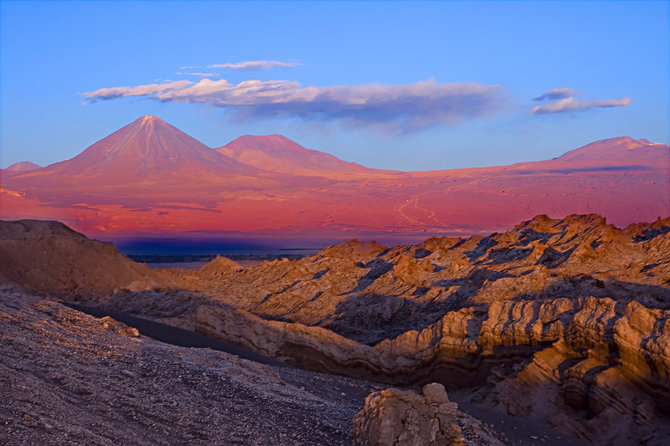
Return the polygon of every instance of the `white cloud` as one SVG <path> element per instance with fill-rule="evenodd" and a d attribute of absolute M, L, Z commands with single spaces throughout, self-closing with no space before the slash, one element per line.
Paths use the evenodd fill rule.
<path fill-rule="evenodd" d="M 161 84 L 151 84 L 134 87 L 120 87 L 104 88 L 91 92 L 87 92 L 80 94 L 84 97 L 90 100 L 101 100 L 110 99 L 133 96 L 149 96 L 156 95 L 163 92 L 184 88 L 192 83 L 189 81 L 183 80 Z"/>
<path fill-rule="evenodd" d="M 433 80 L 421 81 L 410 84 L 393 85 L 375 84 L 352 86 L 303 87 L 296 81 L 277 80 L 271 81 L 249 80 L 234 85 L 224 79 L 214 80 L 205 78 L 196 83 L 184 81 L 161 85 L 142 85 L 135 87 L 106 88 L 82 94 L 91 101 L 133 96 L 142 96 L 166 102 L 203 103 L 232 110 L 239 117 L 295 117 L 307 120 L 338 120 L 350 124 L 392 125 L 398 129 L 419 128 L 442 123 L 452 123 L 463 119 L 486 115 L 501 108 L 503 100 L 501 86 L 472 83 L 439 83 Z"/>
<path fill-rule="evenodd" d="M 208 66 L 207 68 L 225 68 L 240 71 L 255 71 L 268 70 L 273 68 L 290 67 L 295 67 L 301 65 L 297 62 L 269 61 L 263 60 L 259 60 L 257 61 L 247 61 L 236 63 L 213 64 Z"/>
<path fill-rule="evenodd" d="M 587 110 L 593 108 L 622 107 L 628 106 L 632 103 L 631 99 L 627 97 L 620 99 L 594 100 L 588 101 L 579 101 L 572 97 L 568 97 L 548 104 L 535 106 L 528 110 L 528 114 L 546 114 L 571 112 Z"/>

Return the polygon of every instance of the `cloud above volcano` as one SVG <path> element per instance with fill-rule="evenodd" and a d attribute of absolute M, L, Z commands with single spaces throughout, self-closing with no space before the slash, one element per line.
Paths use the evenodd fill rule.
<path fill-rule="evenodd" d="M 81 94 L 90 102 L 128 97 L 143 97 L 165 102 L 198 103 L 228 109 L 240 118 L 263 118 L 282 117 L 297 118 L 310 121 L 338 121 L 352 125 L 371 125 L 394 126 L 399 129 L 410 130 L 441 124 L 452 124 L 467 119 L 488 115 L 503 108 L 504 99 L 502 88 L 497 85 L 484 85 L 476 83 L 439 83 L 432 79 L 408 84 L 374 84 L 347 86 L 302 86 L 298 81 L 276 80 L 248 80 L 235 84 L 224 79 L 214 80 L 205 78 L 197 82 L 184 81 L 129 87 L 104 88 Z"/>

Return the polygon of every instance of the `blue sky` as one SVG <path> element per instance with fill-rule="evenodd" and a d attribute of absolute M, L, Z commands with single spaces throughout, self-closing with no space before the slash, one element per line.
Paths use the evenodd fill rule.
<path fill-rule="evenodd" d="M 482 166 L 551 158 L 598 139 L 625 135 L 665 143 L 670 142 L 669 8 L 667 2 L 482 2 L 45 2 L 2 2 L 0 30 L 0 167 L 27 159 L 42 165 L 70 158 L 91 144 L 144 114 L 155 114 L 211 147 L 218 147 L 241 135 L 280 133 L 309 148 L 318 149 L 372 167 L 412 170 Z M 275 61 L 287 66 L 265 66 L 263 70 L 239 70 L 233 65 L 251 61 Z M 550 100 L 532 100 L 553 89 Z"/>

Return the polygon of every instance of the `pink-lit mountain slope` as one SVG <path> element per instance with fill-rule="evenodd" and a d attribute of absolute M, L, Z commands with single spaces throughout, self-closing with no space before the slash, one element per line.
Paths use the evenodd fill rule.
<path fill-rule="evenodd" d="M 29 161 L 21 161 L 23 162 L 18 162 L 11 165 L 4 169 L 4 172 L 8 173 L 9 172 L 15 173 L 26 172 L 34 170 L 41 168 L 41 166 Z"/>
<path fill-rule="evenodd" d="M 218 182 L 223 178 L 231 175 L 236 176 L 257 177 L 260 173 L 257 168 L 245 165 L 214 151 L 200 142 L 155 116 L 143 116 L 90 146 L 74 158 L 47 166 L 46 168 L 23 175 L 15 180 L 27 183 L 48 184 L 53 181 L 91 186 L 112 185 L 167 183 L 176 183 L 183 184 L 189 181 L 207 182 L 211 181 Z"/>
<path fill-rule="evenodd" d="M 304 148 L 281 136 L 243 137 L 215 151 L 156 117 L 143 117 L 97 142 L 72 159 L 32 171 L 2 176 L 0 195 L 0 219 L 58 219 L 90 235 L 195 231 L 228 231 L 306 234 L 337 233 L 355 237 L 357 233 L 384 232 L 474 233 L 500 230 L 540 214 L 559 217 L 571 214 L 599 213 L 618 226 L 670 216 L 670 146 L 624 137 L 598 141 L 551 160 L 481 168 L 415 172 L 380 171 L 341 161 L 330 155 Z"/>
<path fill-rule="evenodd" d="M 330 154 L 305 148 L 284 136 L 275 134 L 262 136 L 245 135 L 238 138 L 224 146 L 216 149 L 220 153 L 243 163 L 257 167 L 264 170 L 292 175 L 318 176 L 341 179 L 388 175 L 394 173 L 389 171 L 368 168 L 358 164 L 341 160 Z"/>
<path fill-rule="evenodd" d="M 619 137 L 598 141 L 568 152 L 562 156 L 551 160 L 482 168 L 418 172 L 412 173 L 413 180 L 404 187 L 417 191 L 401 209 L 409 218 L 426 224 L 430 221 L 439 226 L 445 222 L 466 228 L 474 222 L 487 222 L 490 229 L 502 229 L 498 222 L 509 221 L 512 215 L 536 215 L 542 213 L 558 216 L 574 213 L 583 214 L 596 212 L 607 217 L 610 222 L 620 226 L 643 220 L 651 221 L 657 217 L 670 215 L 670 146 L 626 137 Z"/>
<path fill-rule="evenodd" d="M 595 142 L 581 148 L 570 151 L 552 161 L 563 163 L 572 163 L 585 165 L 647 166 L 670 168 L 670 153 L 665 145 L 658 143 L 651 143 L 644 139 L 636 140 L 629 137 L 617 137 Z"/>

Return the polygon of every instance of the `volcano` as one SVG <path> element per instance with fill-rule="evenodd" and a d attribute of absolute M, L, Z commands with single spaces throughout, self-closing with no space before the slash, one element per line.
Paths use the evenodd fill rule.
<path fill-rule="evenodd" d="M 143 116 L 90 146 L 72 159 L 54 164 L 31 174 L 22 176 L 20 180 L 32 183 L 46 184 L 55 181 L 91 187 L 144 183 L 144 185 L 182 183 L 187 181 L 210 182 L 218 182 L 225 177 L 236 176 L 257 177 L 261 172 L 255 167 L 243 164 L 233 159 L 214 151 L 197 140 L 155 116 Z"/>

